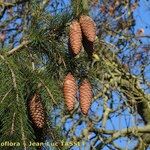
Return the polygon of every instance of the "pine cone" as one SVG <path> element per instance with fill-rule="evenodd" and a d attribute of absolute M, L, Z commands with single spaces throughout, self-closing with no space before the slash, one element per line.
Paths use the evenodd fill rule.
<path fill-rule="evenodd" d="M 35 92 L 29 101 L 28 105 L 29 109 L 29 115 L 30 113 L 32 123 L 38 128 L 39 128 L 39 129 L 44 127 L 45 123 L 45 118 L 44 109 L 41 101 L 41 97 L 39 93 Z"/>
<path fill-rule="evenodd" d="M 73 53 L 73 54 L 77 55 L 80 51 L 82 47 L 82 34 L 80 25 L 78 21 L 74 20 L 74 22 L 73 20 L 70 26 L 69 41 L 71 49 Z"/>
<path fill-rule="evenodd" d="M 85 36 L 90 42 L 94 42 L 96 37 L 96 27 L 95 23 L 92 19 L 91 17 L 84 15 L 82 15 L 79 20 L 81 27 L 82 31 Z"/>
<path fill-rule="evenodd" d="M 91 85 L 87 79 L 83 79 L 85 80 L 81 83 L 80 89 L 79 87 L 80 97 L 80 107 L 83 114 L 86 115 L 88 114 L 88 111 L 90 107 L 92 100 L 93 95 L 92 90 L 92 89 Z"/>
<path fill-rule="evenodd" d="M 69 111 L 73 110 L 75 102 L 75 99 L 77 91 L 77 87 L 75 79 L 71 73 L 68 73 L 66 77 L 65 78 L 63 87 L 64 95 L 65 103 L 67 107 L 67 108 Z"/>

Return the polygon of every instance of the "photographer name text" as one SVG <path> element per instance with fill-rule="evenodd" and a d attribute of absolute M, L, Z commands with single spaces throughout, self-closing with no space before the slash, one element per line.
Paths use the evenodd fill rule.
<path fill-rule="evenodd" d="M 52 147 L 65 146 L 79 146 L 84 145 L 84 142 L 80 143 L 82 142 L 68 141 L 62 141 L 56 142 L 58 141 L 54 142 L 34 142 L 28 141 L 30 142 L 26 145 L 30 147 L 46 146 Z M 21 142 L 16 142 L 8 141 L 4 141 L 0 143 L 0 147 L 18 147 L 22 146 Z"/>

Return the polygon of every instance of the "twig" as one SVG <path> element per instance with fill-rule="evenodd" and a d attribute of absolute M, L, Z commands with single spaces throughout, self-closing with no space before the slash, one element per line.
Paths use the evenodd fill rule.
<path fill-rule="evenodd" d="M 1 104 L 3 102 L 8 95 L 12 90 L 12 87 L 4 96 L 1 101 Z"/>
<path fill-rule="evenodd" d="M 47 85 L 46 85 L 42 79 L 40 79 L 40 81 L 47 91 L 48 94 L 51 98 L 54 104 L 57 105 L 57 103 L 54 98 L 50 90 Z"/>
<path fill-rule="evenodd" d="M 14 48 L 6 53 L 6 56 L 9 56 L 15 53 L 16 52 L 20 51 L 22 48 L 28 44 L 29 44 L 29 41 L 25 41 L 23 42 L 18 46 Z"/>
<path fill-rule="evenodd" d="M 10 135 L 12 135 L 14 133 L 14 129 L 15 119 L 16 113 L 13 114 L 12 123 Z"/>
<path fill-rule="evenodd" d="M 109 98 L 105 95 L 104 99 L 103 97 L 104 105 L 103 104 L 104 111 L 102 119 L 102 128 L 105 128 L 107 120 L 111 111 L 111 110 L 107 105 L 108 99 Z"/>
<path fill-rule="evenodd" d="M 140 36 L 135 36 L 135 38 L 150 38 L 150 35 L 142 35 Z"/>
<path fill-rule="evenodd" d="M 27 150 L 26 140 L 24 131 L 22 118 L 20 116 L 21 128 L 22 138 L 24 149 L 25 150 Z"/>

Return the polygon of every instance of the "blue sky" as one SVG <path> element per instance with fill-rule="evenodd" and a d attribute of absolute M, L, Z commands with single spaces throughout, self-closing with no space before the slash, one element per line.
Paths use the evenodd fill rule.
<path fill-rule="evenodd" d="M 143 28 L 145 30 L 145 34 L 150 34 L 150 1 L 144 0 L 140 0 L 139 6 L 135 11 L 134 15 L 136 19 L 136 29 Z"/>

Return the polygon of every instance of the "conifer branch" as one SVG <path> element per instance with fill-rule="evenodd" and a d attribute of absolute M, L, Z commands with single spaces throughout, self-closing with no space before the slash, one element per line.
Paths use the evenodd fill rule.
<path fill-rule="evenodd" d="M 13 70 L 10 66 L 9 63 L 7 63 L 12 75 L 12 77 L 14 88 L 16 92 L 16 97 L 17 105 L 19 105 L 19 97 L 17 85 L 16 78 L 15 74 Z M 23 125 L 22 116 L 20 116 L 21 130 L 22 136 L 22 140 L 24 148 L 24 150 L 27 150 L 26 145 L 25 135 Z M 12 120 L 12 130 L 14 125 L 14 120 Z M 11 129 L 11 134 L 13 132 Z"/>
<path fill-rule="evenodd" d="M 0 57 L 4 60 L 8 67 L 11 73 L 13 85 L 14 89 L 16 93 L 16 102 L 18 103 L 16 103 L 19 108 L 19 95 L 18 91 L 19 93 L 17 85 L 16 76 L 13 69 L 12 68 L 9 63 L 4 57 L 5 56 L 0 55 Z M 22 136 L 22 140 L 24 148 L 24 150 L 27 150 L 26 145 L 25 134 L 23 126 L 24 125 L 22 120 L 22 116 L 20 115 L 21 130 Z M 11 129 L 10 134 L 13 134 L 14 130 L 14 123 L 16 122 L 14 122 L 16 114 L 16 112 L 14 112 L 13 116 Z"/>

